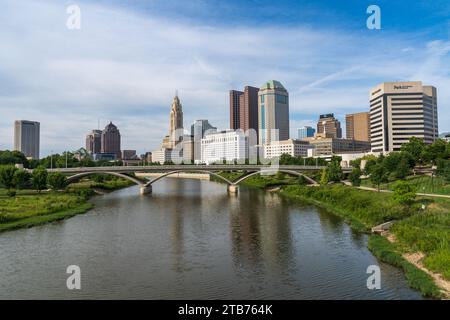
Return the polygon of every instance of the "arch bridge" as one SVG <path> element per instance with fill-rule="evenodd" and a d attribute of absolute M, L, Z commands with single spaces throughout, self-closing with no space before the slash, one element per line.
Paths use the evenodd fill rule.
<path fill-rule="evenodd" d="M 238 193 L 238 185 L 243 181 L 253 176 L 263 174 L 285 173 L 294 176 L 303 176 L 307 182 L 313 185 L 317 185 L 317 182 L 303 173 L 307 171 L 323 170 L 324 166 L 308 166 L 286 165 L 273 166 L 267 165 L 163 165 L 159 166 L 127 166 L 95 167 L 71 168 L 57 168 L 47 170 L 50 172 L 59 172 L 69 175 L 68 179 L 68 183 L 73 183 L 84 177 L 96 174 L 107 174 L 127 179 L 140 186 L 140 194 L 147 194 L 152 192 L 152 185 L 156 182 L 168 176 L 179 173 L 205 173 L 215 177 L 226 183 L 229 192 L 234 193 Z M 127 174 L 134 173 L 160 173 L 160 175 L 148 181 L 143 181 Z M 233 172 L 235 171 L 242 171 L 244 172 L 240 177 L 233 181 L 222 176 L 217 172 Z M 352 168 L 343 168 L 343 172 L 348 172 Z"/>

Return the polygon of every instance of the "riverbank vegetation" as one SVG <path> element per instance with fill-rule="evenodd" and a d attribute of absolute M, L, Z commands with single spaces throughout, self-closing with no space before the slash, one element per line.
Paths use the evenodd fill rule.
<path fill-rule="evenodd" d="M 405 259 L 397 248 L 397 246 L 384 237 L 379 235 L 373 235 L 369 237 L 368 246 L 369 250 L 379 259 L 384 262 L 402 269 L 410 286 L 411 287 L 421 292 L 424 297 L 439 298 L 443 296 L 440 289 L 434 282 L 431 276 L 416 267 Z"/>
<path fill-rule="evenodd" d="M 405 152 L 399 156 L 394 154 L 384 157 L 368 159 L 367 163 L 369 168 L 359 169 L 360 161 L 352 163 L 356 168 L 346 177 L 336 164 L 336 160 L 330 162 L 327 168 L 320 173 L 321 186 L 308 186 L 305 181 L 281 173 L 271 176 L 253 176 L 242 182 L 243 185 L 267 189 L 277 185 L 281 187 L 280 193 L 283 197 L 296 201 L 307 202 L 324 208 L 341 217 L 355 230 L 368 233 L 376 225 L 390 221 L 395 222 L 390 231 L 392 243 L 386 237 L 370 234 L 368 247 L 380 260 L 402 268 L 410 285 L 421 292 L 425 297 L 441 298 L 443 295 L 431 276 L 407 260 L 406 255 L 418 253 L 424 258 L 419 261 L 428 270 L 439 274 L 448 281 L 450 276 L 450 199 L 431 198 L 422 196 L 416 196 L 416 192 L 424 192 L 423 187 L 433 179 L 433 190 L 438 190 L 444 193 L 449 184 L 444 176 L 408 176 L 413 170 L 412 164 L 406 164 L 405 159 L 411 158 Z M 345 179 L 351 180 L 355 186 L 368 184 L 383 189 L 385 185 L 389 185 L 388 189 L 393 193 L 378 192 L 362 190 L 340 183 Z M 222 173 L 226 177 L 234 181 L 244 172 L 236 172 L 231 174 Z M 406 175 L 401 174 L 402 166 L 397 167 L 393 164 L 403 161 Z M 367 174 L 370 178 L 361 180 L 361 174 Z"/>
<path fill-rule="evenodd" d="M 133 184 L 131 181 L 120 178 L 103 175 L 94 175 L 90 178 L 86 178 L 76 183 L 68 185 L 66 177 L 60 173 L 54 173 L 48 174 L 44 168 L 37 169 L 31 174 L 23 170 L 10 166 L 6 166 L 0 167 L 0 232 L 3 231 L 33 226 L 68 218 L 78 214 L 84 213 L 93 207 L 87 200 L 94 195 L 100 190 L 107 192 L 127 187 Z M 19 174 L 21 175 L 24 171 L 27 175 L 21 180 L 20 186 L 14 178 Z"/>

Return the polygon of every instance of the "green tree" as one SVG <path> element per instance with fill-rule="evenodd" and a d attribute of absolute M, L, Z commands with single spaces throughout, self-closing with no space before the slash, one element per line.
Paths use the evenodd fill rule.
<path fill-rule="evenodd" d="M 403 179 L 409 175 L 411 171 L 408 161 L 409 160 L 405 157 L 401 157 L 397 166 L 394 172 L 394 174 L 395 178 L 402 179 Z"/>
<path fill-rule="evenodd" d="M 425 146 L 422 155 L 423 160 L 428 163 L 436 163 L 437 158 L 438 159 L 444 159 L 448 156 L 446 151 L 447 147 L 447 142 L 442 139 L 438 139 L 432 144 Z"/>
<path fill-rule="evenodd" d="M 416 137 L 411 137 L 408 143 L 402 144 L 401 149 L 401 151 L 404 151 L 409 153 L 413 156 L 415 163 L 415 164 L 423 162 L 422 161 L 422 156 L 425 148 L 425 144 L 423 140 Z"/>
<path fill-rule="evenodd" d="M 339 161 L 335 160 L 329 163 L 326 169 L 327 171 L 327 176 L 329 181 L 337 182 L 341 181 L 343 174 L 342 169 L 340 165 Z"/>
<path fill-rule="evenodd" d="M 449 183 L 450 183 L 450 160 L 448 160 L 438 159 L 437 164 L 437 175 L 438 175 L 442 177 Z"/>
<path fill-rule="evenodd" d="M 56 173 L 52 173 L 48 174 L 47 182 L 50 187 L 54 190 L 58 190 L 62 189 L 66 186 L 67 182 L 67 180 L 66 176 L 59 172 L 54 172 Z"/>
<path fill-rule="evenodd" d="M 24 154 L 19 151 L 15 151 L 3 150 L 5 151 L 0 151 L 0 165 L 9 165 L 22 164 L 25 166 L 23 167 L 28 167 L 29 162 L 28 161 Z"/>
<path fill-rule="evenodd" d="M 31 174 L 25 170 L 21 169 L 17 170 L 16 170 L 14 174 L 13 179 L 14 186 L 18 189 L 22 189 L 26 188 L 29 184 L 31 179 Z"/>
<path fill-rule="evenodd" d="M 32 183 L 34 187 L 38 192 L 39 194 L 47 185 L 47 181 L 48 173 L 46 169 L 42 166 L 40 166 L 33 170 L 32 177 Z"/>
<path fill-rule="evenodd" d="M 416 196 L 416 190 L 414 186 L 409 183 L 405 181 L 399 180 L 400 181 L 396 181 L 393 187 L 393 200 L 398 203 L 408 208 L 414 203 Z"/>
<path fill-rule="evenodd" d="M 371 171 L 370 178 L 371 182 L 377 186 L 379 192 L 380 188 L 381 183 L 389 181 L 388 180 L 387 171 L 385 167 L 381 164 L 379 163 L 375 165 L 374 165 Z"/>
<path fill-rule="evenodd" d="M 14 166 L 10 165 L 0 166 L 0 182 L 7 190 L 9 195 L 11 189 L 15 187 L 14 182 L 14 174 L 17 170 L 18 169 Z"/>
<path fill-rule="evenodd" d="M 352 169 L 352 171 L 349 176 L 349 180 L 350 180 L 353 186 L 360 186 L 361 182 L 361 178 L 362 172 L 360 168 L 358 167 L 356 167 Z"/>
<path fill-rule="evenodd" d="M 370 175 L 372 171 L 372 170 L 377 163 L 377 159 L 375 158 L 370 158 L 366 159 L 362 159 L 367 161 L 366 162 L 364 169 L 364 174 L 366 175 Z"/>
<path fill-rule="evenodd" d="M 320 184 L 323 185 L 327 185 L 329 182 L 328 173 L 326 169 L 322 169 L 321 177 L 320 180 Z"/>

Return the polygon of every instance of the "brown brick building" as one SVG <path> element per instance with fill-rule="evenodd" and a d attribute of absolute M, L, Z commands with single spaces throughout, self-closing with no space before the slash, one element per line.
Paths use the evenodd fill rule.
<path fill-rule="evenodd" d="M 246 131 L 250 129 L 254 129 L 257 134 L 258 130 L 258 96 L 259 88 L 252 87 L 247 85 L 242 93 L 242 91 L 230 90 L 230 128 L 235 130 L 240 129 Z"/>

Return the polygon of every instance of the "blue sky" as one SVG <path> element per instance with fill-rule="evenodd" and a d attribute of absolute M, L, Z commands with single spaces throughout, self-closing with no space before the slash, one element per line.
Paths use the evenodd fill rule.
<path fill-rule="evenodd" d="M 158 147 L 168 128 L 168 113 L 174 92 L 178 90 L 183 105 L 186 127 L 196 119 L 206 118 L 222 129 L 228 128 L 228 89 L 241 89 L 245 85 L 259 86 L 268 79 L 280 80 L 290 93 L 291 132 L 305 124 L 313 125 L 320 113 L 334 112 L 343 121 L 346 113 L 368 110 L 368 90 L 380 82 L 418 80 L 437 87 L 440 132 L 450 130 L 450 2 L 441 0 L 427 1 L 368 1 L 361 0 L 319 1 L 268 1 L 264 0 L 242 1 L 197 0 L 183 1 L 165 0 L 105 1 L 59 1 L 55 0 L 25 1 L 3 0 L 0 12 L 0 126 L 0 149 L 12 148 L 13 122 L 16 118 L 41 121 L 41 154 L 76 149 L 84 145 L 85 134 L 96 127 L 99 119 L 102 127 L 110 120 L 117 124 L 123 136 L 123 148 L 150 151 Z M 367 30 L 366 25 L 366 9 L 372 3 L 381 7 L 382 30 Z M 66 29 L 67 5 L 77 4 L 81 10 L 81 30 Z"/>

